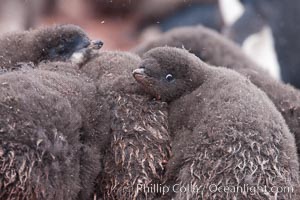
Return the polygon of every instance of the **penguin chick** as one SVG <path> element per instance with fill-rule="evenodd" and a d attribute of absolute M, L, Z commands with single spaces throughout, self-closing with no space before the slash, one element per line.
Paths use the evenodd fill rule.
<path fill-rule="evenodd" d="M 273 102 L 284 118 L 292 134 L 294 134 L 299 156 L 300 150 L 300 92 L 292 86 L 282 83 L 269 76 L 268 73 L 246 56 L 238 46 L 216 32 L 200 26 L 196 27 L 187 27 L 175 29 L 163 35 L 159 39 L 139 45 L 135 50 L 139 55 L 142 55 L 149 50 L 155 47 L 164 46 L 169 46 L 187 49 L 205 62 L 215 66 L 223 66 L 232 69 L 249 78 L 251 82 L 264 91 Z"/>
<path fill-rule="evenodd" d="M 29 69 L 26 71 L 18 71 L 10 72 L 0 75 L 0 111 L 1 115 L 0 122 L 0 199 L 5 199 L 9 200 L 16 199 L 48 199 L 46 200 L 62 199 L 71 200 L 76 199 L 81 188 L 82 178 L 80 173 L 81 167 L 81 161 L 80 159 L 82 146 L 80 142 L 81 135 L 85 129 L 89 130 L 87 117 L 91 115 L 91 111 L 96 112 L 98 106 L 94 106 L 93 102 L 97 102 L 94 98 L 96 89 L 92 81 L 71 71 L 58 73 L 54 71 L 38 69 Z M 98 157 L 97 154 L 93 154 L 95 161 Z M 91 130 L 91 134 L 96 134 Z M 63 65 L 68 68 L 66 63 Z"/>
<path fill-rule="evenodd" d="M 111 139 L 108 147 L 105 152 L 103 160 L 104 171 L 99 175 L 96 188 L 97 199 L 154 199 L 157 193 L 147 193 L 142 187 L 149 187 L 155 183 L 161 184 L 165 170 L 165 165 L 170 156 L 170 138 L 168 129 L 167 114 L 167 108 L 166 104 L 159 101 L 149 100 L 149 96 L 143 92 L 131 75 L 132 70 L 138 66 L 140 59 L 137 55 L 124 52 L 100 52 L 98 56 L 81 67 L 81 71 L 85 73 L 94 80 L 98 90 L 98 94 L 106 98 L 105 100 L 110 106 L 110 123 L 105 122 L 99 123 L 99 126 L 103 126 L 109 123 Z"/>
<path fill-rule="evenodd" d="M 80 27 L 73 25 L 56 25 L 54 26 L 41 28 L 36 30 L 20 32 L 5 34 L 0 37 L 0 68 L 4 68 L 9 69 L 15 66 L 19 62 L 32 62 L 35 64 L 45 60 L 56 61 L 60 60 L 64 61 L 68 59 L 76 52 L 88 47 L 92 43 L 84 31 Z M 101 48 L 102 44 L 97 47 Z"/>
<path fill-rule="evenodd" d="M 134 70 L 133 74 L 135 78 L 149 93 L 158 98 L 169 103 L 169 126 L 173 137 L 172 150 L 173 156 L 169 161 L 166 174 L 167 184 L 177 184 L 186 188 L 189 186 L 195 188 L 184 192 L 172 192 L 167 199 L 218 199 L 295 199 L 299 182 L 298 171 L 299 166 L 294 139 L 281 115 L 267 96 L 247 79 L 235 72 L 224 68 L 210 67 L 195 56 L 181 49 L 166 47 L 160 47 L 151 50 L 145 54 L 140 68 Z M 211 189 L 212 184 L 218 188 L 227 187 L 235 188 L 240 187 L 254 187 L 256 190 L 229 192 Z M 282 193 L 270 190 L 275 187 L 285 187 L 291 190 Z"/>
<path fill-rule="evenodd" d="M 98 91 L 93 80 L 89 78 L 86 74 L 79 70 L 76 64 L 65 62 L 48 62 L 39 64 L 38 69 L 69 76 L 69 75 L 83 79 L 81 82 L 83 91 L 85 92 L 79 91 L 73 94 L 68 95 L 67 98 L 77 98 L 81 99 L 76 107 L 80 107 L 80 115 L 82 122 L 80 128 L 80 137 L 77 139 L 81 146 L 80 150 L 78 154 L 80 161 L 80 169 L 79 173 L 80 181 L 80 191 L 77 198 L 83 200 L 92 198 L 94 191 L 97 175 L 101 172 L 102 166 L 103 152 L 107 147 L 111 137 L 109 124 L 111 116 L 108 103 L 106 101 L 106 96 L 101 95 Z M 59 88 L 63 91 L 67 90 L 68 86 L 63 85 Z M 91 85 L 94 87 L 87 88 L 86 84 L 84 81 L 85 80 Z M 83 92 L 84 97 L 80 96 Z"/>

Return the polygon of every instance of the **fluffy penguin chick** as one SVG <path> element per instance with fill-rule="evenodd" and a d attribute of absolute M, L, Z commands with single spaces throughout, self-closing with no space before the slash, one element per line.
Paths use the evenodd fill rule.
<path fill-rule="evenodd" d="M 93 78 L 98 88 L 98 93 L 105 97 L 107 102 L 110 106 L 111 123 L 109 123 L 111 131 L 110 134 L 112 139 L 106 151 L 103 161 L 104 169 L 104 173 L 99 176 L 97 191 L 99 199 L 153 199 L 157 195 L 154 193 L 147 193 L 143 188 L 155 183 L 161 183 L 165 170 L 165 165 L 170 156 L 170 142 L 167 118 L 167 107 L 165 103 L 149 100 L 149 96 L 144 93 L 131 75 L 132 70 L 138 66 L 140 59 L 138 56 L 128 53 L 120 52 L 100 52 L 97 58 L 82 66 L 81 70 Z"/>
<path fill-rule="evenodd" d="M 106 103 L 106 97 L 98 93 L 98 91 L 93 81 L 83 73 L 78 70 L 78 66 L 67 62 L 48 62 L 46 63 L 41 63 L 38 67 L 38 69 L 60 74 L 62 79 L 67 79 L 63 76 L 71 77 L 79 81 L 83 92 L 81 90 L 71 93 L 73 90 L 68 89 L 70 86 L 63 84 L 63 80 L 59 82 L 63 85 L 59 88 L 64 95 L 68 91 L 66 98 L 69 99 L 74 99 L 78 101 L 77 105 L 72 107 L 75 109 L 78 108 L 82 123 L 80 125 L 80 137 L 77 139 L 81 146 L 78 156 L 80 157 L 80 171 L 79 173 L 81 189 L 77 198 L 83 200 L 93 198 L 96 179 L 102 168 L 103 151 L 106 149 L 110 140 L 110 129 L 109 125 L 110 119 L 110 112 L 108 103 Z M 72 135 L 76 136 L 76 129 Z M 54 87 L 54 83 L 51 83 Z"/>
<path fill-rule="evenodd" d="M 0 122 L 0 199 L 24 199 L 28 200 L 35 199 L 65 199 L 67 200 L 76 199 L 80 190 L 83 181 L 80 172 L 80 166 L 81 144 L 79 140 L 82 133 L 82 127 L 87 128 L 88 121 L 86 120 L 87 116 L 91 115 L 91 110 L 98 110 L 91 102 L 97 102 L 94 99 L 96 88 L 91 80 L 72 72 L 57 73 L 49 70 L 32 69 L 25 71 L 15 71 L 0 75 L 0 111 L 1 115 Z M 86 105 L 93 107 L 90 111 Z M 97 160 L 97 155 L 93 158 Z"/>
<path fill-rule="evenodd" d="M 9 33 L 5 34 L 0 37 L 0 68 L 10 69 L 16 67 L 17 62 L 32 62 L 36 64 L 41 61 L 46 60 L 65 60 L 71 57 L 73 53 L 81 50 L 87 47 L 92 43 L 85 33 L 80 27 L 73 25 L 55 25 L 57 26 L 46 27 L 31 31 L 18 32 L 14 33 Z M 99 49 L 103 44 L 98 44 Z"/>
<path fill-rule="evenodd" d="M 267 96 L 247 79 L 235 72 L 227 69 L 210 67 L 195 56 L 181 49 L 166 47 L 160 47 L 152 50 L 145 54 L 140 68 L 134 71 L 134 77 L 148 92 L 157 98 L 169 102 L 169 122 L 170 130 L 174 138 L 172 149 L 173 156 L 168 163 L 166 177 L 169 184 L 177 183 L 182 186 L 195 188 L 184 192 L 172 194 L 175 199 L 283 199 L 295 199 L 298 185 L 298 162 L 294 139 L 281 115 Z M 249 191 L 237 191 L 238 186 L 243 187 L 253 187 L 257 189 Z M 283 192 L 270 191 L 275 187 L 284 187 L 290 190 Z M 228 187 L 235 188 L 236 192 L 223 191 L 222 187 Z M 219 191 L 212 187 L 222 188 Z"/>
<path fill-rule="evenodd" d="M 300 150 L 300 92 L 292 86 L 282 83 L 269 76 L 267 72 L 257 65 L 243 53 L 241 49 L 232 42 L 214 31 L 208 29 L 201 26 L 196 27 L 187 27 L 175 29 L 163 35 L 156 40 L 142 44 L 134 50 L 140 55 L 155 47 L 164 46 L 169 46 L 181 48 L 185 48 L 207 63 L 217 66 L 223 66 L 234 70 L 247 77 L 258 87 L 266 93 L 273 102 L 284 118 L 291 132 L 295 135 L 298 154 L 299 156 Z"/>

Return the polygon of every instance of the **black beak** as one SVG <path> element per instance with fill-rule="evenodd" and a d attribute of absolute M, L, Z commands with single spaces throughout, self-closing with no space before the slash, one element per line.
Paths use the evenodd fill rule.
<path fill-rule="evenodd" d="M 98 40 L 92 40 L 91 43 L 91 47 L 94 49 L 100 49 L 103 45 L 104 43 L 102 41 Z"/>

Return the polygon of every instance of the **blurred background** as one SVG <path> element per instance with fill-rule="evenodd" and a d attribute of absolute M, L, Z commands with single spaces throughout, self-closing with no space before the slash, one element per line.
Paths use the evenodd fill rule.
<path fill-rule="evenodd" d="M 298 52 L 300 45 L 298 41 L 300 30 L 298 23 L 300 7 L 300 0 L 290 0 L 286 1 L 280 0 L 71 0 L 0 0 L 0 33 L 24 30 L 52 24 L 72 23 L 80 26 L 87 32 L 92 39 L 101 39 L 104 43 L 104 50 L 129 50 L 141 42 L 157 37 L 162 33 L 175 27 L 201 24 L 217 31 L 237 43 L 256 62 L 269 71 L 272 76 L 299 87 L 298 78 L 300 74 Z"/>

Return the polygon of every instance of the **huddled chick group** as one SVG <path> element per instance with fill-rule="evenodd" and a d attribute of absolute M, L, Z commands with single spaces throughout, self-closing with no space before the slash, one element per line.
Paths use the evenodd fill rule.
<path fill-rule="evenodd" d="M 0 115 L 0 199 L 184 199 L 296 199 L 300 195 L 298 154 L 300 147 L 300 92 L 294 88 L 274 80 L 243 54 L 238 47 L 215 32 L 202 27 L 178 28 L 166 33 L 156 40 L 142 44 L 131 52 L 98 51 L 102 45 L 102 41 L 91 41 L 82 29 L 73 25 L 60 25 L 19 33 L 3 35 L 0 39 Z M 239 187 L 245 189 L 236 192 L 220 191 L 226 187 Z M 192 190 L 174 190 L 175 185 Z M 244 187 L 255 189 L 248 192 Z M 167 192 L 161 188 L 170 188 Z"/>

